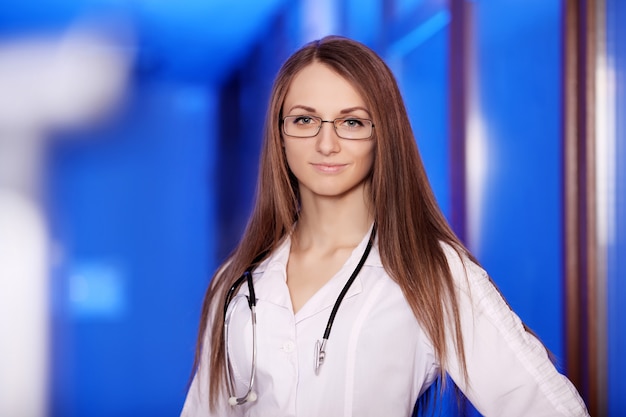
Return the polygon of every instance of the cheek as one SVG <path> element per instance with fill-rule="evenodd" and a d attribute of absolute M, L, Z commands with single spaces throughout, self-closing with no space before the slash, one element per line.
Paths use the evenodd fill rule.
<path fill-rule="evenodd" d="M 291 145 L 285 146 L 283 142 L 285 154 L 285 158 L 287 163 L 288 168 L 295 174 L 304 163 L 304 156 L 302 151 Z"/>
<path fill-rule="evenodd" d="M 375 156 L 375 151 L 373 143 L 369 148 L 370 149 L 365 150 L 360 156 L 361 165 L 363 170 L 369 171 L 373 168 Z"/>

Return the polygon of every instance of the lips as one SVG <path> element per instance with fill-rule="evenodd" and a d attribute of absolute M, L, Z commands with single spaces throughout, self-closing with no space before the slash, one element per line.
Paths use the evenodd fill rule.
<path fill-rule="evenodd" d="M 318 171 L 324 173 L 336 173 L 342 171 L 347 165 L 348 164 L 326 163 L 312 163 L 311 165 Z"/>

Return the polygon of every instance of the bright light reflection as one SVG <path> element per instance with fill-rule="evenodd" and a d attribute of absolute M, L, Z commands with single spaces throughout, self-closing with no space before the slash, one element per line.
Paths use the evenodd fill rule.
<path fill-rule="evenodd" d="M 483 229 L 484 204 L 488 165 L 488 143 L 486 122 L 483 116 L 482 102 L 481 97 L 480 72 L 477 48 L 478 43 L 476 35 L 473 31 L 468 42 L 468 61 L 467 90 L 466 141 L 465 145 L 466 199 L 467 242 L 470 250 L 479 258 L 481 257 L 481 249 Z"/>
<path fill-rule="evenodd" d="M 481 242 L 483 210 L 484 202 L 485 184 L 487 173 L 488 150 L 485 125 L 478 104 L 470 105 L 467 124 L 466 157 L 466 174 L 468 237 L 468 242 L 469 246 L 473 252 L 478 253 L 480 249 Z"/>
<path fill-rule="evenodd" d="M 596 119 L 595 130 L 595 166 L 596 233 L 598 258 L 596 264 L 597 278 L 596 282 L 597 290 L 597 325 L 596 336 L 599 347 L 597 356 L 598 366 L 598 392 L 607 392 L 607 383 L 606 370 L 608 366 L 606 353 L 608 349 L 607 343 L 608 339 L 607 328 L 608 323 L 607 310 L 609 272 L 610 265 L 609 252 L 614 244 L 616 220 L 616 161 L 616 96 L 615 67 L 610 55 L 607 55 L 607 48 L 603 6 L 599 8 L 598 24 L 600 28 L 598 39 L 595 74 L 596 93 L 595 102 L 595 115 Z M 607 411 L 607 396 L 600 396 L 600 409 Z"/>
<path fill-rule="evenodd" d="M 615 80 L 616 76 L 614 67 L 612 62 L 608 60 L 606 54 L 600 53 L 597 58 L 596 79 L 596 172 L 597 235 L 598 243 L 601 247 L 606 248 L 614 242 L 615 216 L 615 202 L 616 186 L 615 177 L 616 167 L 615 163 L 616 147 L 616 135 L 615 131 L 616 121 L 615 111 L 616 107 L 616 100 L 615 96 L 616 86 Z"/>

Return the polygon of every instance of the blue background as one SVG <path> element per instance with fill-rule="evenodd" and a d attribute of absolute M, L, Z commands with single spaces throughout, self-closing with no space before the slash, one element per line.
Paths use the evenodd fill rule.
<path fill-rule="evenodd" d="M 61 31 L 78 17 L 121 15 L 135 28 L 135 61 L 126 99 L 106 125 L 53 135 L 47 147 L 45 173 L 45 208 L 57 255 L 50 278 L 51 373 L 49 411 L 53 417 L 170 416 L 180 413 L 191 368 L 202 296 L 214 269 L 236 245 L 251 208 L 263 120 L 272 79 L 283 60 L 300 45 L 329 31 L 353 37 L 373 47 L 390 65 L 398 78 L 427 171 L 442 210 L 448 216 L 451 209 L 448 88 L 449 4 L 438 0 L 368 1 L 214 1 L 116 1 L 12 1 L 0 8 L 0 34 L 5 40 L 31 33 Z M 467 1 L 475 37 L 472 41 L 477 98 L 487 146 L 480 211 L 472 214 L 480 223 L 467 242 L 512 306 L 563 364 L 563 281 L 561 75 L 562 2 L 555 0 Z M 608 279 L 609 343 L 609 403 L 611 416 L 626 415 L 625 388 L 621 375 L 625 374 L 626 264 L 626 143 L 623 117 L 618 117 L 616 129 L 615 239 L 609 249 Z M 609 0 L 611 49 L 616 67 L 618 116 L 625 112 L 626 7 L 622 1 Z"/>

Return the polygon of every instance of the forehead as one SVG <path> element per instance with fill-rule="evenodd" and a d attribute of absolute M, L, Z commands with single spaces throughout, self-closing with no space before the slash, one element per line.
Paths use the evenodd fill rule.
<path fill-rule="evenodd" d="M 366 107 L 365 101 L 361 95 L 351 83 L 328 66 L 318 62 L 308 65 L 298 72 L 290 83 L 284 102 L 284 110 L 288 112 L 293 106 L 305 106 L 313 108 L 321 112 L 326 111 L 330 112 L 353 107 Z"/>

